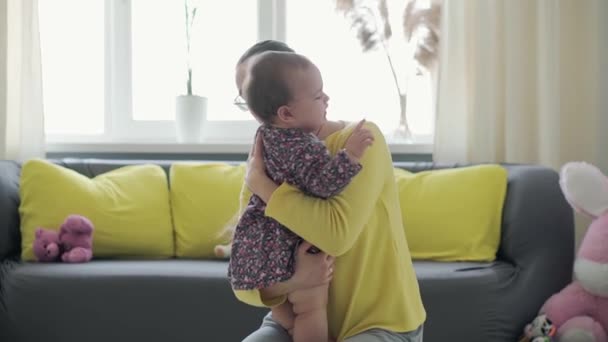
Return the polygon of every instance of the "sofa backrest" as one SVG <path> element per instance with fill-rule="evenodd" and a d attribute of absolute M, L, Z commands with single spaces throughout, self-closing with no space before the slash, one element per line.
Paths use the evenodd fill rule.
<path fill-rule="evenodd" d="M 556 245 L 561 245 L 557 262 L 574 258 L 574 235 L 572 211 L 563 196 L 558 184 L 558 174 L 553 170 L 545 167 L 529 165 L 505 165 L 509 175 L 507 195 L 503 212 L 501 244 L 497 258 L 516 264 L 526 264 L 533 261 L 540 249 L 544 250 Z M 19 187 L 20 165 L 13 161 L 0 161 L 0 260 L 20 255 L 19 206 Z M 160 165 L 169 176 L 169 169 L 174 160 L 132 160 L 86 159 L 67 158 L 51 160 L 56 164 L 71 169 L 89 177 L 93 177 L 123 166 L 147 163 Z M 458 164 L 438 164 L 430 162 L 395 162 L 395 166 L 415 172 L 466 166 Z M 226 162 L 235 165 L 240 162 Z"/>

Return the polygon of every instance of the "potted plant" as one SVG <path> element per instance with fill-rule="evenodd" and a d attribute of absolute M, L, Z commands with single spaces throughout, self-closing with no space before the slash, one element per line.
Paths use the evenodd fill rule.
<path fill-rule="evenodd" d="M 202 141 L 203 133 L 203 126 L 206 120 L 207 102 L 207 98 L 192 94 L 192 77 L 191 54 L 190 47 L 191 43 L 192 29 L 196 16 L 197 6 L 190 6 L 189 1 L 185 0 L 184 3 L 185 10 L 187 66 L 187 81 L 186 86 L 187 94 L 176 96 L 176 125 L 177 141 L 181 143 L 198 143 Z"/>

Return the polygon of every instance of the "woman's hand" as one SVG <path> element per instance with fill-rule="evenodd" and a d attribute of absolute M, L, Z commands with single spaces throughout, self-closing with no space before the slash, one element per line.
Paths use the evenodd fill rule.
<path fill-rule="evenodd" d="M 308 253 L 308 251 L 313 245 L 305 241 L 298 247 L 296 257 L 295 272 L 293 276 L 289 281 L 293 284 L 290 285 L 292 291 L 307 289 L 316 287 L 330 283 L 333 277 L 333 270 L 335 258 L 328 255 L 322 252 L 314 254 Z"/>
<path fill-rule="evenodd" d="M 296 255 L 295 273 L 291 278 L 283 282 L 277 283 L 269 287 L 259 289 L 263 300 L 271 300 L 278 297 L 289 294 L 295 291 L 310 289 L 326 284 L 330 283 L 333 277 L 333 270 L 335 258 L 328 255 L 322 252 L 314 254 L 308 253 L 308 249 L 313 246 L 307 242 L 303 242 L 298 248 Z"/>
<path fill-rule="evenodd" d="M 249 155 L 245 177 L 245 182 L 251 192 L 260 197 L 264 202 L 268 203 L 272 194 L 278 187 L 267 175 L 265 171 L 265 166 L 263 160 L 263 142 L 261 136 L 258 135 L 252 148 Z"/>

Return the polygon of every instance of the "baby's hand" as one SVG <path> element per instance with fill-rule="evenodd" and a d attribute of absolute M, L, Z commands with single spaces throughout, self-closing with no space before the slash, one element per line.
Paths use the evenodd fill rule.
<path fill-rule="evenodd" d="M 350 136 L 347 140 L 345 145 L 345 149 L 349 157 L 353 162 L 358 163 L 360 159 L 363 155 L 366 149 L 373 143 L 374 139 L 373 135 L 371 131 L 363 127 L 366 119 L 362 119 L 357 125 Z"/>

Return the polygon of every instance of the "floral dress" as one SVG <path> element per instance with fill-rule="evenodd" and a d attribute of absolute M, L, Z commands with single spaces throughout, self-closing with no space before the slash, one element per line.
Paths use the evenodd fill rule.
<path fill-rule="evenodd" d="M 264 147 L 263 155 L 267 174 L 277 185 L 286 182 L 297 187 L 308 195 L 323 198 L 328 198 L 341 192 L 361 169 L 361 165 L 351 161 L 343 149 L 332 158 L 322 141 L 312 134 L 299 129 L 287 129 L 263 125 L 258 130 L 257 134 L 262 136 Z M 264 215 L 266 205 L 262 199 L 253 194 L 241 216 L 234 233 L 228 274 L 233 288 L 237 290 L 246 290 L 264 288 L 291 278 L 294 272 L 295 252 L 302 239 L 275 220 Z"/>

